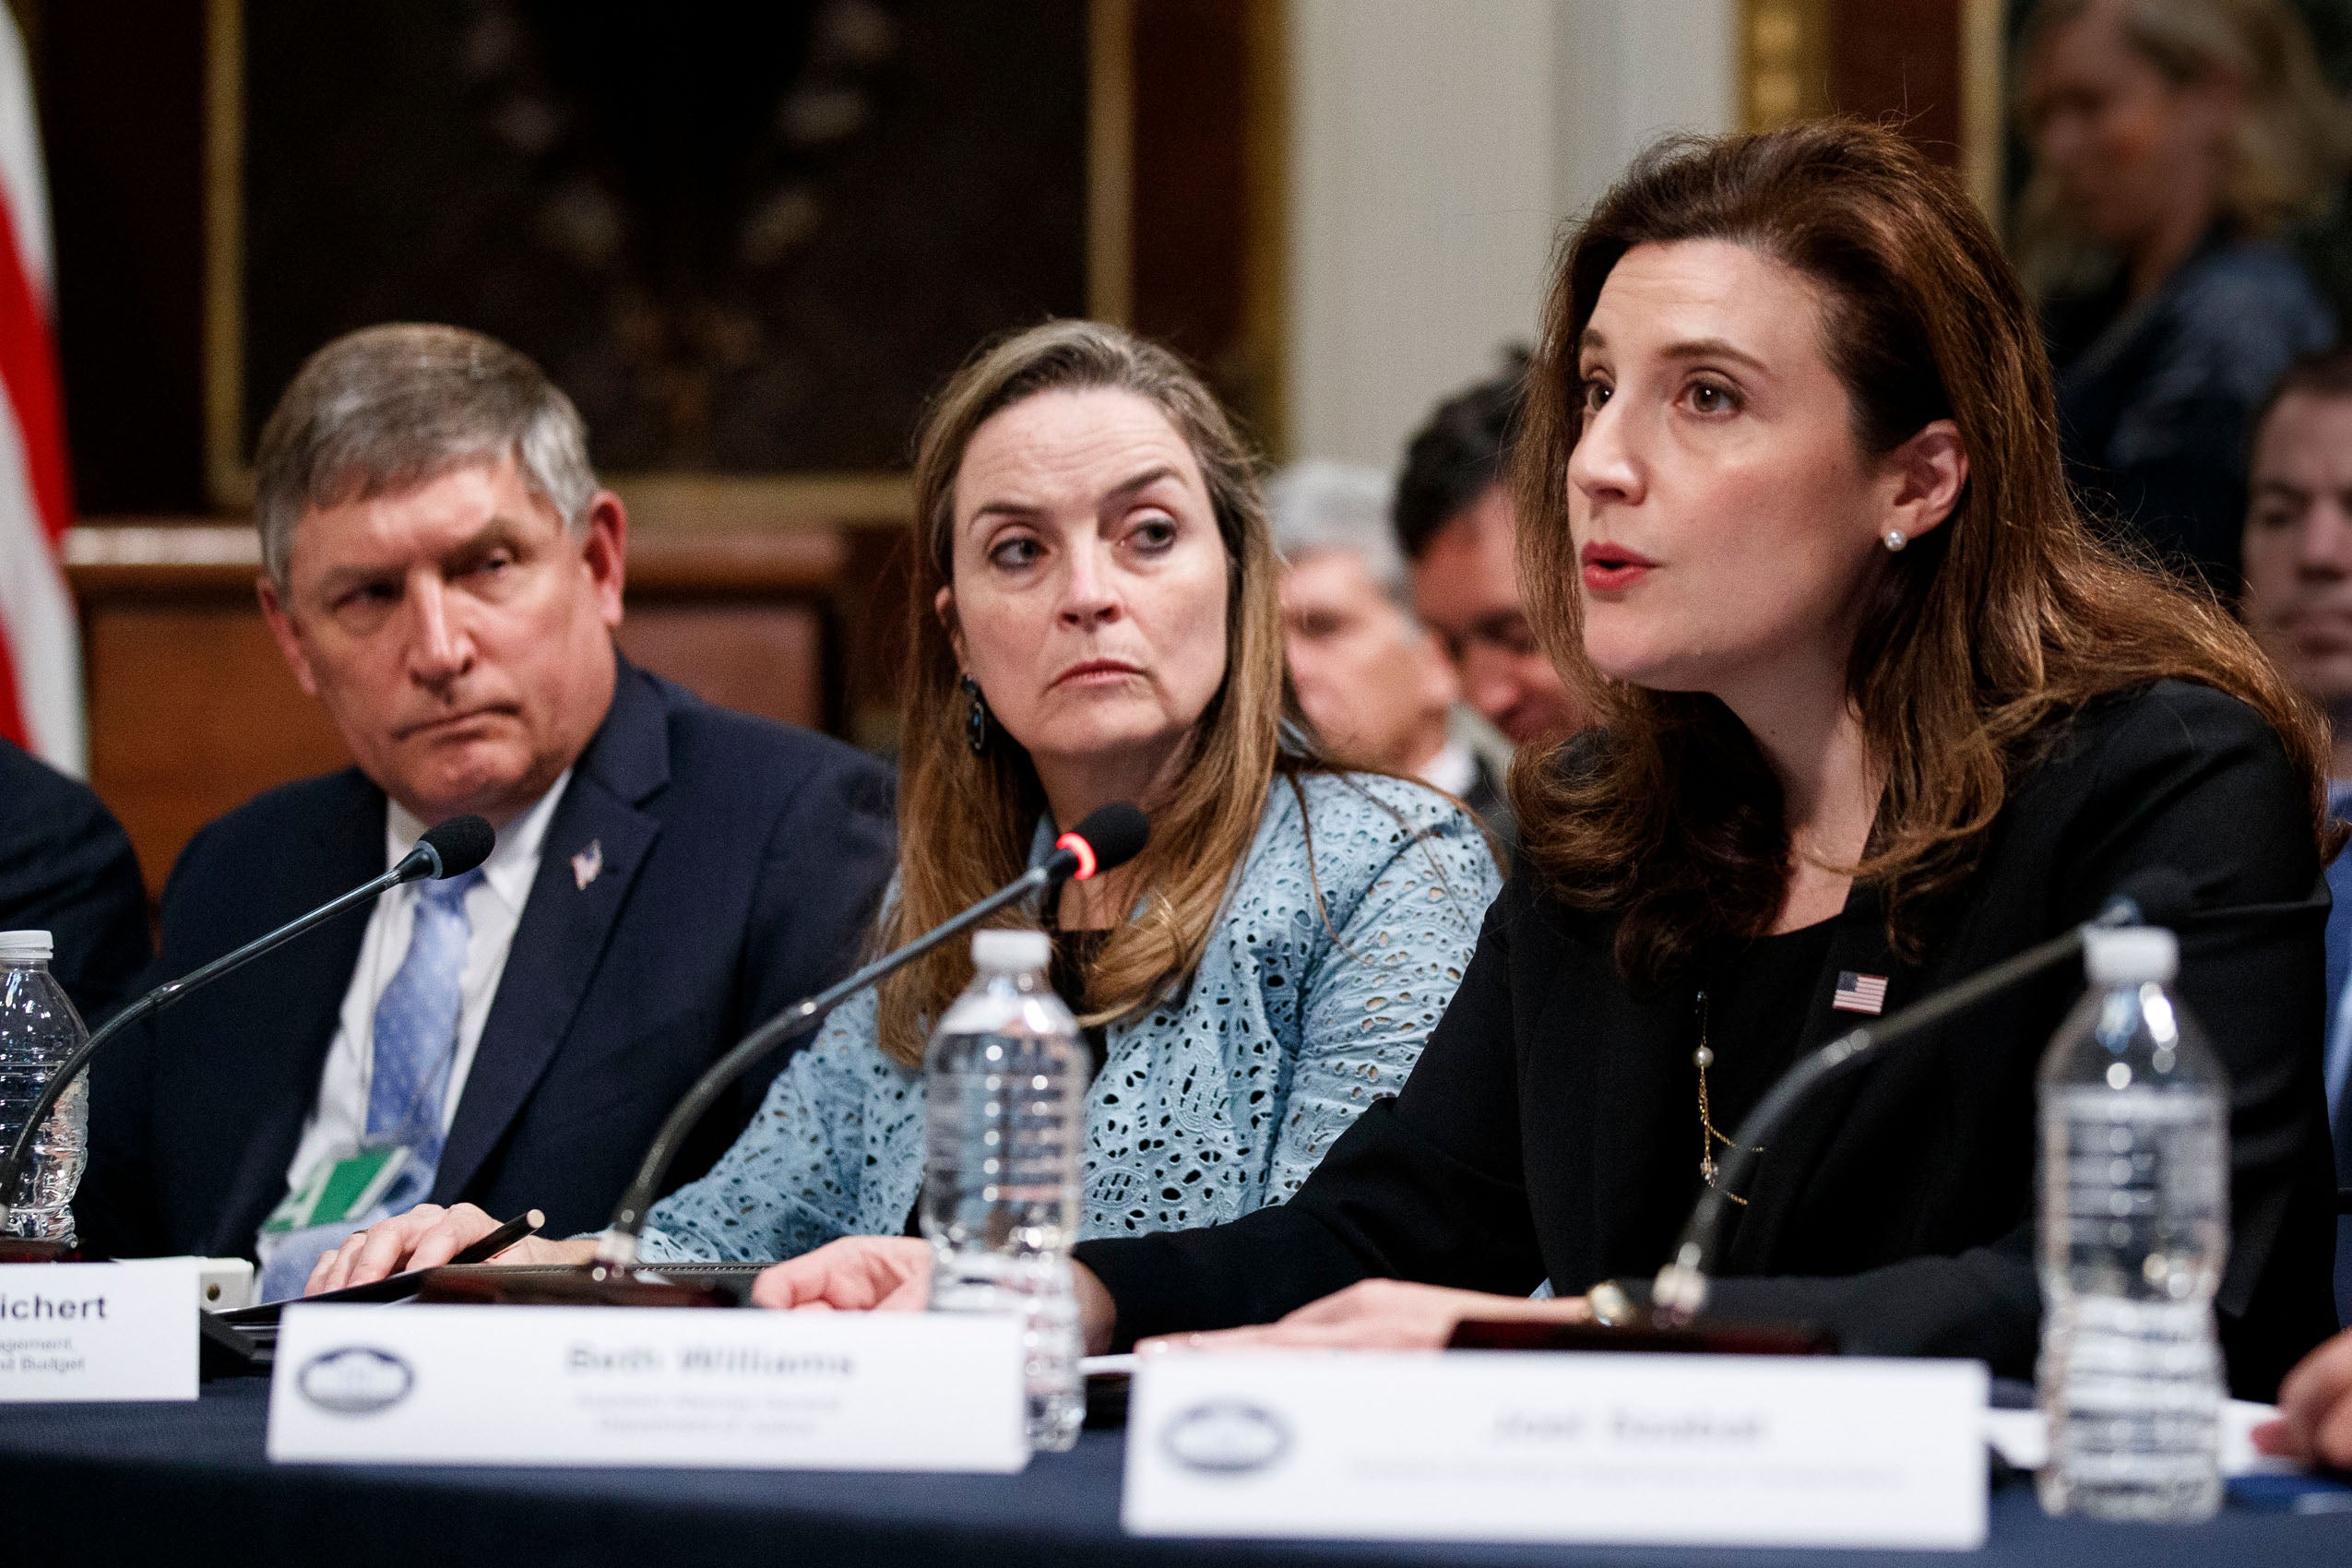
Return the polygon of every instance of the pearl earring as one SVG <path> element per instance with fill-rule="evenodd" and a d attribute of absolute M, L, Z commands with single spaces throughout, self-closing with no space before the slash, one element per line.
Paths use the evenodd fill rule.
<path fill-rule="evenodd" d="M 1886 550 L 1891 553 L 1903 551 L 1909 541 L 1907 536 L 1899 529 L 1891 529 L 1884 534 L 1883 541 Z"/>

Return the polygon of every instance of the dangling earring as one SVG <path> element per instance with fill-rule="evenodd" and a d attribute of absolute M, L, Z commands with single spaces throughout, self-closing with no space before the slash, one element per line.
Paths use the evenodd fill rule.
<path fill-rule="evenodd" d="M 968 743 L 975 757 L 984 754 L 989 740 L 990 716 L 983 694 L 975 680 L 967 673 L 959 676 L 957 684 L 969 699 L 965 725 Z"/>
<path fill-rule="evenodd" d="M 1883 540 L 1884 547 L 1890 553 L 1898 552 L 1905 549 L 1909 541 L 1908 538 L 1899 529 L 1890 529 L 1884 535 Z"/>

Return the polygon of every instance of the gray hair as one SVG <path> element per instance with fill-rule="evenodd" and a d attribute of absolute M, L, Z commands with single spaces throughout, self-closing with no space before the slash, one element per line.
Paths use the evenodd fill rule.
<path fill-rule="evenodd" d="M 1269 479 L 1264 490 L 1275 543 L 1286 562 L 1296 562 L 1316 553 L 1346 552 L 1357 555 L 1385 595 L 1410 613 L 1410 581 L 1390 522 L 1395 485 L 1389 476 L 1376 469 L 1324 459 L 1307 459 L 1289 465 Z"/>
<path fill-rule="evenodd" d="M 588 461 L 584 424 L 574 404 L 529 358 L 485 335 L 446 325 L 395 324 L 364 328 L 337 339 L 314 353 L 294 376 L 261 432 L 255 460 L 255 517 L 265 569 L 282 592 L 285 588 L 295 526 L 306 512 L 412 488 L 461 467 L 513 456 L 529 493 L 552 507 L 574 535 L 585 533 L 598 481 Z"/>

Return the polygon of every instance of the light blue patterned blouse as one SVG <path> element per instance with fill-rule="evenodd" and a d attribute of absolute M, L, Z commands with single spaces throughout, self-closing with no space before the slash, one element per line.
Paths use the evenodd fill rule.
<path fill-rule="evenodd" d="M 1458 984 L 1500 878 L 1482 836 L 1464 812 L 1432 791 L 1391 778 L 1309 774 L 1301 779 L 1312 832 L 1302 826 L 1298 794 L 1280 778 L 1192 982 L 1162 1004 L 1107 1027 L 1107 1060 L 1085 1099 L 1081 1234 L 1093 1237 L 1186 1228 L 1224 1221 L 1289 1196 L 1362 1109 L 1400 1087 Z M 900 1234 L 921 1188 L 924 1104 L 922 1077 L 878 1050 L 872 992 L 847 1004 L 773 1082 L 759 1113 L 709 1173 L 655 1206 L 642 1241 L 647 1261 L 763 1261 L 791 1257 L 845 1234 Z"/>

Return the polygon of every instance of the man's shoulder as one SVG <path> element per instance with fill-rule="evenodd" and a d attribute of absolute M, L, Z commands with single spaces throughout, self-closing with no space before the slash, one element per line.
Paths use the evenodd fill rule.
<path fill-rule="evenodd" d="M 42 838 L 98 831 L 119 832 L 110 813 L 89 786 L 56 769 L 10 742 L 0 742 L 0 841 L 32 837 Z"/>
<path fill-rule="evenodd" d="M 30 925 L 64 917 L 68 909 L 94 909 L 115 898 L 145 903 L 136 853 L 122 825 L 88 786 L 6 742 L 0 742 L 0 922 Z"/>
<path fill-rule="evenodd" d="M 344 832 L 366 837 L 371 851 L 380 855 L 384 803 L 383 792 L 354 766 L 276 786 L 205 825 L 191 838 L 172 872 L 172 880 L 207 873 L 229 860 L 241 860 L 247 850 L 266 850 L 272 861 L 286 856 L 290 835 Z"/>
<path fill-rule="evenodd" d="M 879 759 L 839 740 L 805 728 L 709 703 L 677 683 L 648 675 L 661 693 L 673 766 L 672 784 L 691 789 L 728 790 L 796 789 L 806 780 L 827 778 L 887 787 L 892 770 Z"/>
<path fill-rule="evenodd" d="M 634 676 L 649 683 L 661 707 L 668 757 L 667 811 L 721 811 L 730 815 L 768 815 L 790 810 L 797 802 L 833 802 L 842 810 L 886 817 L 893 814 L 896 775 L 885 762 L 841 741 L 807 729 L 711 704 L 683 686 L 638 670 Z"/>

